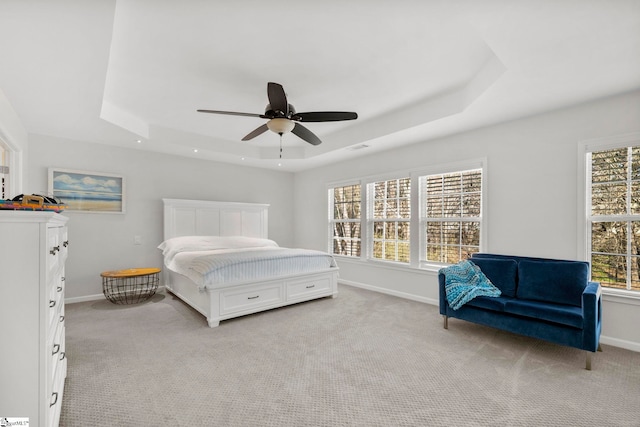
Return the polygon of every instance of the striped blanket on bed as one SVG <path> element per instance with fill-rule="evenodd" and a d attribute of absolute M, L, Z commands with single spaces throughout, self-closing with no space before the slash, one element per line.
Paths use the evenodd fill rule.
<path fill-rule="evenodd" d="M 325 252 L 304 249 L 272 248 L 265 250 L 252 250 L 205 255 L 194 257 L 188 269 L 197 274 L 200 280 L 195 280 L 192 274 L 188 275 L 198 284 L 205 287 L 214 287 L 218 284 L 249 281 L 264 278 L 324 270 L 337 266 L 334 257 Z"/>

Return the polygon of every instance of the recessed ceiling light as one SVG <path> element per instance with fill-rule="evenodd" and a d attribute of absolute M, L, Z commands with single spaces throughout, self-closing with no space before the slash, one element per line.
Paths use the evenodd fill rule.
<path fill-rule="evenodd" d="M 193 149 L 193 152 L 196 153 L 198 152 L 198 149 Z"/>
<path fill-rule="evenodd" d="M 142 143 L 142 142 L 139 138 L 136 142 L 139 144 Z"/>

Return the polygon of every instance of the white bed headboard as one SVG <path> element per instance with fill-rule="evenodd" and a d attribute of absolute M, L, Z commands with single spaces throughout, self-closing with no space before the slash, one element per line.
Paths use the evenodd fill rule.
<path fill-rule="evenodd" d="M 228 202 L 170 199 L 163 199 L 164 207 L 164 240 L 174 237 L 193 235 L 228 236 L 240 236 L 264 238 L 268 238 L 268 204 L 261 204 Z"/>

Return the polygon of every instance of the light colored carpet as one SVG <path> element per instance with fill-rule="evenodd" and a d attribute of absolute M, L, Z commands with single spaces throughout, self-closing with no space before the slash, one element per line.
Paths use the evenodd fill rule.
<path fill-rule="evenodd" d="M 593 371 L 584 370 L 585 352 L 452 319 L 445 331 L 437 307 L 356 288 L 340 285 L 337 299 L 323 299 L 222 322 L 218 328 L 209 329 L 204 318 L 170 294 L 158 294 L 146 303 L 119 307 L 105 300 L 66 305 L 68 372 L 60 422 L 65 426 L 429 426 L 640 426 L 640 354 L 607 345 L 593 357 Z"/>

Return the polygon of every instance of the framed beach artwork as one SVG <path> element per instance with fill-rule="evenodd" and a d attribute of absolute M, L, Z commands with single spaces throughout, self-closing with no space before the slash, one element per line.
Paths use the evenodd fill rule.
<path fill-rule="evenodd" d="M 69 208 L 65 210 L 74 211 L 105 213 L 125 213 L 125 181 L 123 176 L 111 174 L 50 168 L 49 173 L 49 194 L 61 199 L 64 204 Z"/>

